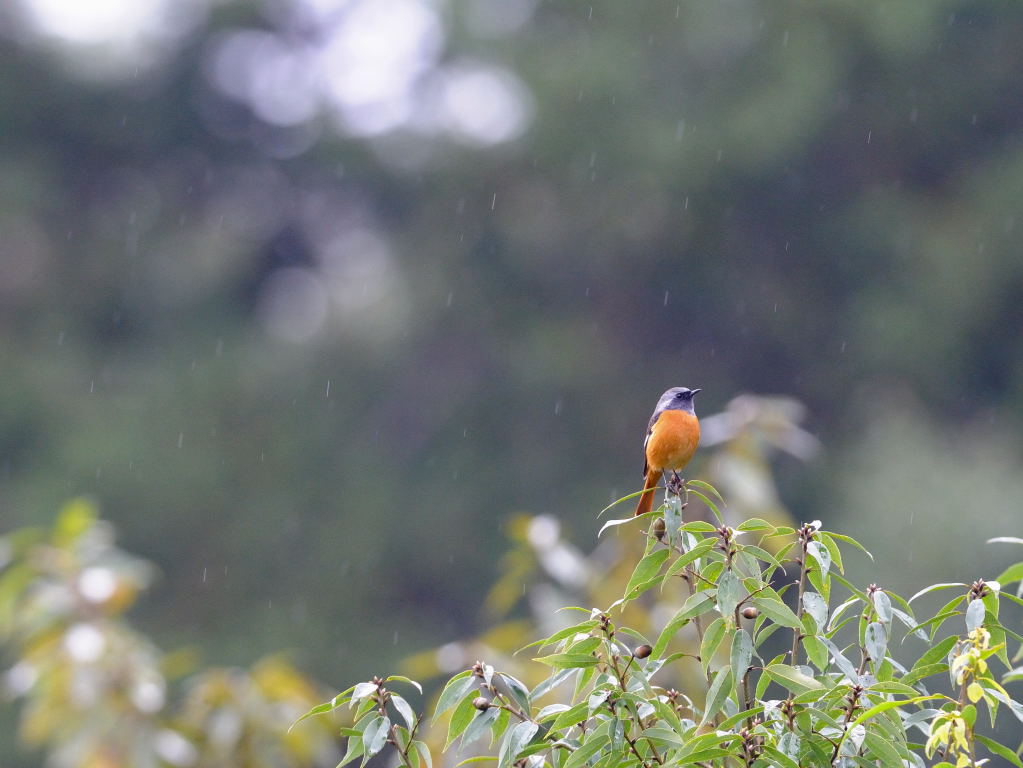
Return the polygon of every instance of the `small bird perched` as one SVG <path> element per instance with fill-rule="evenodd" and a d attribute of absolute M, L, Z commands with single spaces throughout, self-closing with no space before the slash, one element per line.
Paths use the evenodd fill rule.
<path fill-rule="evenodd" d="M 640 515 L 652 510 L 655 489 L 663 472 L 669 470 L 674 473 L 683 469 L 693 457 L 700 438 L 699 422 L 695 414 L 693 397 L 702 390 L 683 387 L 672 387 L 661 396 L 650 419 L 644 444 L 645 456 L 644 473 L 645 481 L 644 491 L 636 508 L 635 515 Z"/>

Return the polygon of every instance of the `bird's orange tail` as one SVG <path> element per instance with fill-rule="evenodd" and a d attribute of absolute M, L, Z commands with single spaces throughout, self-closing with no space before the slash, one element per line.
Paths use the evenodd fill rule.
<path fill-rule="evenodd" d="M 661 473 L 652 469 L 647 470 L 644 492 L 640 498 L 635 513 L 636 516 L 649 512 L 652 508 L 655 494 L 655 489 L 658 483 Z"/>

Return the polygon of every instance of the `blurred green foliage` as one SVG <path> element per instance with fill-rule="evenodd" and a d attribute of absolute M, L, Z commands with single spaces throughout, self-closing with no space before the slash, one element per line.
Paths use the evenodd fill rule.
<path fill-rule="evenodd" d="M 332 754 L 335 744 L 326 725 L 290 734 L 286 725 L 316 701 L 320 690 L 282 658 L 267 657 L 249 669 L 197 669 L 189 652 L 165 654 L 123 619 L 123 614 L 149 582 L 151 567 L 114 546 L 111 525 L 98 519 L 92 503 L 80 498 L 65 504 L 52 530 L 23 529 L 0 540 L 0 647 L 11 666 L 4 675 L 4 694 L 22 700 L 20 734 L 24 747 L 43 749 L 51 765 L 73 768 L 143 768 L 147 766 L 195 766 L 199 768 L 228 768 L 232 766 L 305 766 Z"/>
<path fill-rule="evenodd" d="M 402 0 L 404 27 L 359 34 L 381 0 L 188 0 L 132 38 L 130 24 L 163 2 L 131 3 L 115 18 L 116 46 L 93 35 L 102 6 L 17 0 L 0 8 L 0 280 L 0 516 L 4 530 L 48 523 L 51 510 L 82 493 L 98 498 L 129 550 L 146 554 L 160 575 L 137 620 L 164 647 L 200 645 L 213 663 L 247 664 L 284 646 L 320 676 L 355 677 L 369 653 L 392 657 L 481 631 L 480 589 L 518 513 L 555 515 L 576 547 L 589 549 L 589 512 L 638 486 L 642 429 L 656 394 L 674 383 L 700 387 L 709 413 L 744 392 L 785 392 L 808 406 L 807 430 L 827 448 L 804 469 L 782 461 L 778 481 L 796 514 L 845 530 L 862 519 L 881 563 L 904 563 L 919 586 L 935 579 L 935 563 L 970 563 L 984 539 L 1018 527 L 1016 492 L 1023 448 L 1023 264 L 1016 245 L 1023 166 L 1021 148 L 1023 7 L 1000 2 L 656 3 L 543 3 L 530 0 Z M 366 131 L 330 96 L 340 87 L 371 89 L 407 63 L 408 90 L 377 107 L 409 109 L 391 130 Z M 410 59 L 312 65 L 350 38 L 380 42 L 344 55 L 385 55 L 416 36 L 426 41 Z M 309 72 L 323 80 L 307 114 L 297 112 Z M 733 503 L 758 476 L 736 462 Z M 484 142 L 477 131 L 510 129 L 516 108 L 521 130 Z M 41 8 L 59 9 L 66 21 L 42 23 Z"/>

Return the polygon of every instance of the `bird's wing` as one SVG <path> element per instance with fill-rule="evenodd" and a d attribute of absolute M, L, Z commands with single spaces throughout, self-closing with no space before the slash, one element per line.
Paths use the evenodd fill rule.
<path fill-rule="evenodd" d="M 663 411 L 661 410 L 655 410 L 652 415 L 648 423 L 648 427 L 644 441 L 644 461 L 643 476 L 645 479 L 648 469 L 648 464 L 646 458 L 646 448 L 653 430 L 654 425 Z"/>

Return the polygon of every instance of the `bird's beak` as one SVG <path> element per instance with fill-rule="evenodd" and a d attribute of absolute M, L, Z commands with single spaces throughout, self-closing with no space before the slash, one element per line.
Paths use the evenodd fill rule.
<path fill-rule="evenodd" d="M 699 389 L 695 389 L 691 390 L 691 396 L 694 396 L 702 390 L 698 388 Z"/>

